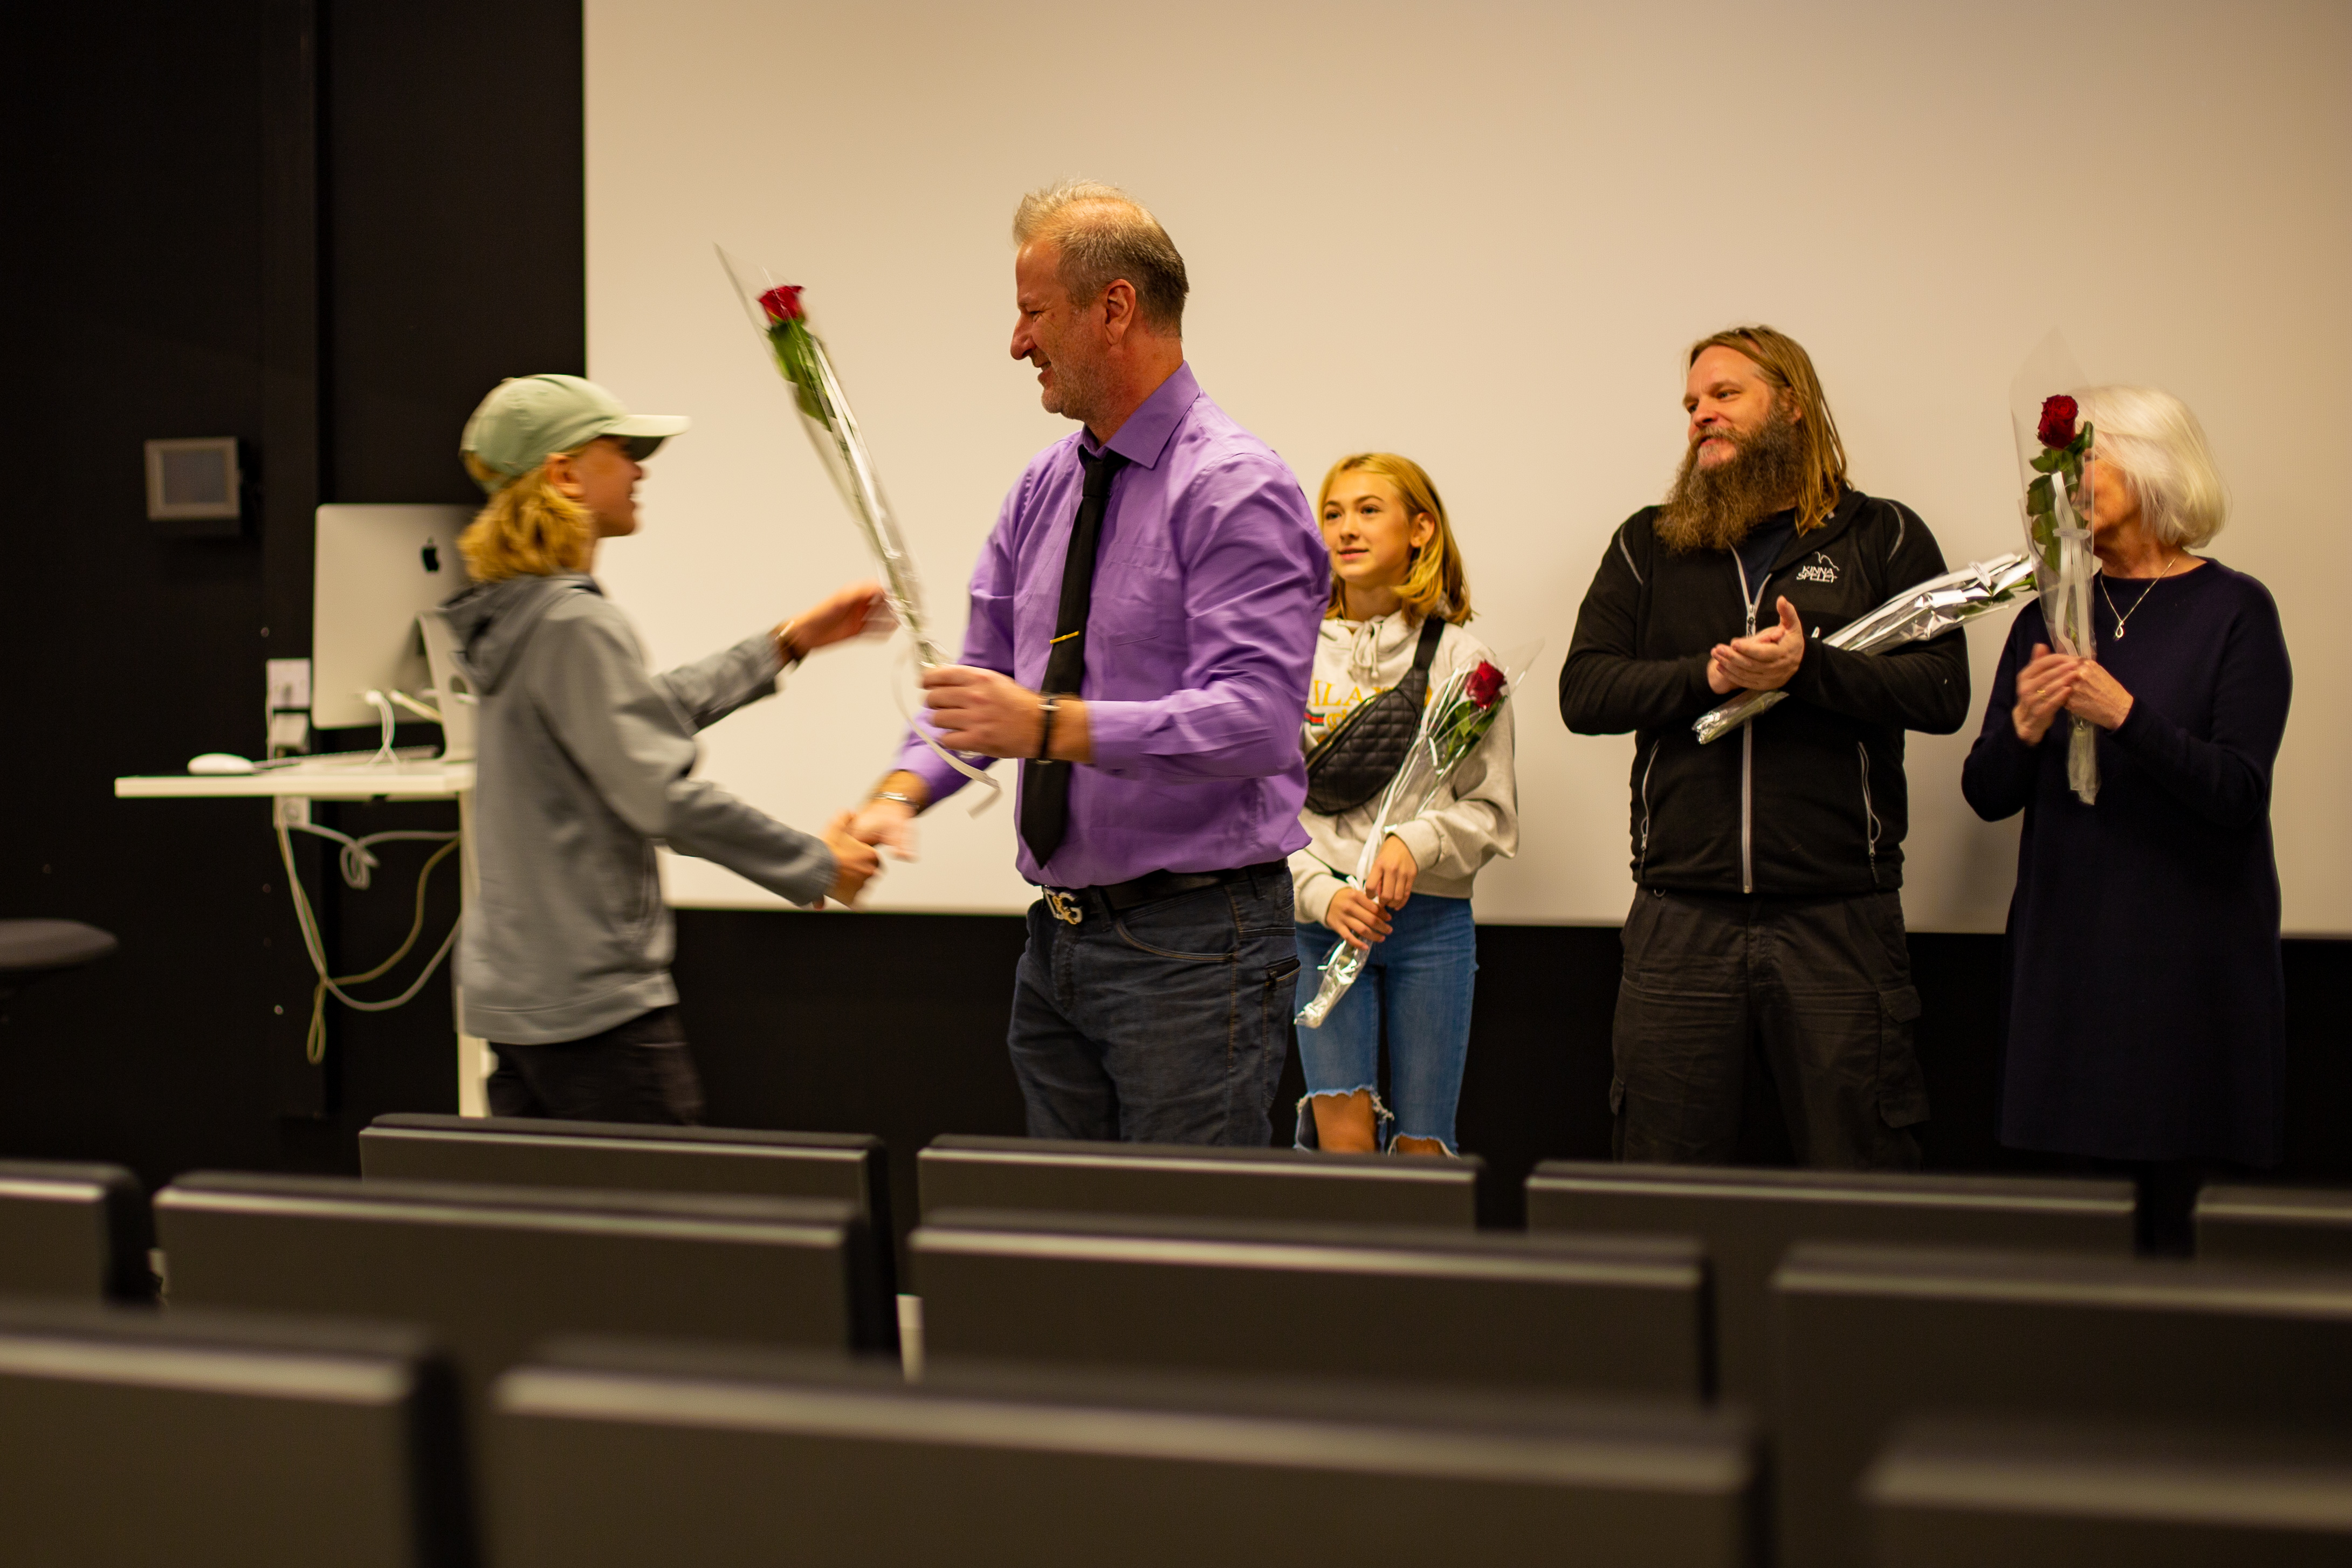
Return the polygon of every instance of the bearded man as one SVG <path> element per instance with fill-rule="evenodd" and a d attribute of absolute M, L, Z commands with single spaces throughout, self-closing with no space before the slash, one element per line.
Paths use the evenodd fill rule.
<path fill-rule="evenodd" d="M 1912 1037 L 1921 1005 L 1910 974 L 1899 893 L 1907 810 L 1904 731 L 1953 732 L 1968 712 L 1966 642 L 1957 634 L 1874 656 L 1844 651 L 1818 639 L 1946 568 L 1936 541 L 1914 511 L 1852 488 L 1833 420 L 1808 354 L 1784 333 L 1756 325 L 1717 333 L 1694 345 L 1686 362 L 1687 451 L 1664 504 L 1641 510 L 1616 531 L 1584 601 L 1559 683 L 1562 718 L 1576 733 L 1635 733 L 1631 807 L 1634 900 L 1623 931 L 1624 961 L 1613 1027 L 1612 1110 L 1621 1160 L 1730 1164 L 1740 1151 L 1742 1106 L 1776 1104 L 1798 1163 L 1817 1168 L 1917 1169 L 1928 1107 Z M 1739 689 L 1784 689 L 1790 700 L 1713 745 L 1699 745 L 1691 721 Z"/>
<path fill-rule="evenodd" d="M 1189 284 L 1182 258 L 1152 215 L 1115 187 L 1074 182 L 1031 194 L 1016 210 L 1013 357 L 1036 368 L 1044 407 L 1081 426 L 1033 458 L 1008 496 L 973 574 L 961 664 L 924 672 L 929 731 L 949 749 L 1019 760 L 1018 868 L 1039 889 L 1016 981 L 1009 1045 L 1033 1137 L 1266 1146 L 1270 1108 L 1289 1046 L 1297 961 L 1287 856 L 1308 841 L 1298 817 L 1307 789 L 1299 731 L 1331 568 L 1310 509 L 1288 467 L 1205 395 L 1186 362 L 1180 328 Z M 919 735 L 909 735 L 851 831 L 906 853 L 911 816 L 965 782 Z"/>

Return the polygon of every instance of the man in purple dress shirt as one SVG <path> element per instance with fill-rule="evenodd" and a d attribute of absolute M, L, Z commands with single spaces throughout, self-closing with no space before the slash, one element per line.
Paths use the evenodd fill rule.
<path fill-rule="evenodd" d="M 1083 426 L 1035 457 L 1008 495 L 973 575 L 962 664 L 925 673 L 929 724 L 949 749 L 1021 761 L 1018 868 L 1044 895 L 1031 909 L 1008 1041 L 1033 1136 L 1262 1146 L 1289 1037 L 1297 965 L 1287 855 L 1305 843 L 1300 726 L 1330 567 L 1307 501 L 1287 466 L 1202 394 L 1183 357 L 1180 321 L 1188 287 L 1182 258 L 1151 215 L 1113 187 L 1070 183 L 1026 196 L 1015 215 L 1017 320 L 1010 352 L 1036 367 L 1045 407 Z M 964 782 L 913 734 L 855 825 L 860 838 L 905 849 L 910 818 Z"/>

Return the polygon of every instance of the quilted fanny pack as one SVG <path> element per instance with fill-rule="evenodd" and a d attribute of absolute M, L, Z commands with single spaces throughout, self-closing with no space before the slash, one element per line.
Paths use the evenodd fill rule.
<path fill-rule="evenodd" d="M 1307 808 L 1322 816 L 1339 816 L 1363 805 L 1385 788 L 1404 759 L 1421 727 L 1433 662 L 1446 623 L 1436 616 L 1423 618 L 1412 668 L 1396 685 L 1358 706 L 1307 753 Z"/>

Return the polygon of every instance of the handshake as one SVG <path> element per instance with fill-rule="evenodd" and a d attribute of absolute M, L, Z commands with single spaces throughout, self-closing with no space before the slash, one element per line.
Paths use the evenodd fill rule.
<path fill-rule="evenodd" d="M 863 636 L 887 632 L 896 623 L 880 584 L 869 581 L 852 584 L 832 594 L 808 610 L 780 624 L 772 632 L 780 661 L 788 668 L 820 648 Z M 861 818 L 872 814 L 870 802 L 866 813 L 844 812 L 834 818 L 821 837 L 835 859 L 836 874 L 824 897 L 846 905 L 854 902 L 866 883 L 880 871 L 875 844 L 889 842 L 903 854 L 912 837 L 902 833 L 896 841 L 873 828 L 861 837 Z"/>
<path fill-rule="evenodd" d="M 836 874 L 827 898 L 845 905 L 854 903 L 866 883 L 881 872 L 879 847 L 888 847 L 898 859 L 914 858 L 913 805 L 877 795 L 857 810 L 842 812 L 829 823 L 823 838 L 835 858 Z M 908 794 L 915 799 L 922 798 L 923 784 L 911 773 L 894 773 L 881 787 L 886 791 Z M 902 787 L 910 782 L 914 787 L 910 792 Z"/>
<path fill-rule="evenodd" d="M 1036 758 L 1049 739 L 1052 757 L 1082 764 L 1092 759 L 1086 704 L 1072 698 L 1059 700 L 1049 732 L 1040 696 L 996 671 L 961 665 L 925 668 L 921 679 L 929 718 L 943 745 L 956 752 L 1001 758 Z M 900 860 L 915 858 L 913 818 L 929 801 L 929 786 L 919 775 L 903 770 L 887 775 L 860 807 L 836 815 L 822 835 L 837 865 L 827 898 L 850 905 L 882 868 L 878 850 L 887 847 Z M 852 584 L 776 630 L 780 655 L 788 664 L 829 643 L 888 626 L 888 612 L 877 584 Z"/>

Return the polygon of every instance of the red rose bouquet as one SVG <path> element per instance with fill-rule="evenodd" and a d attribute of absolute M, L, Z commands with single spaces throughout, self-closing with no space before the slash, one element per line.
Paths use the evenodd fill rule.
<path fill-rule="evenodd" d="M 791 391 L 802 425 L 876 559 L 891 609 L 908 635 L 915 658 L 926 668 L 948 662 L 929 632 L 917 567 L 880 486 L 877 471 L 824 343 L 811 328 L 801 286 L 778 283 L 761 268 L 754 284 L 754 270 L 720 248 L 719 258 Z M 913 731 L 956 771 L 986 787 L 971 807 L 975 814 L 997 798 L 1003 787 L 971 761 L 943 748 L 926 727 L 913 721 L 902 689 L 893 688 Z"/>
<path fill-rule="evenodd" d="M 2093 616 L 2093 579 L 2097 568 L 2092 546 L 2090 472 L 2095 434 L 2073 396 L 2046 391 L 2053 384 L 2079 384 L 2085 379 L 2054 332 L 2041 345 L 2011 387 L 2012 416 L 2024 484 L 2021 504 L 2025 531 L 2051 645 L 2060 652 L 2089 658 L 2096 652 Z M 2099 785 L 2095 732 L 2090 721 L 2076 715 L 2068 722 L 2068 785 L 2086 805 L 2095 803 Z"/>
<path fill-rule="evenodd" d="M 1465 694 L 1477 710 L 1483 713 L 1491 712 L 1507 685 L 1502 672 L 1490 663 L 1482 661 L 1472 671 L 1465 685 Z"/>
<path fill-rule="evenodd" d="M 2078 437 L 2076 426 L 2080 405 L 2071 395 L 2056 395 L 2045 399 L 2037 423 L 2037 437 L 2045 448 L 2072 447 Z"/>
<path fill-rule="evenodd" d="M 800 302 L 801 286 L 779 285 L 758 295 L 764 332 L 779 367 L 794 393 L 796 403 L 803 416 L 824 422 L 827 412 L 823 394 L 824 375 L 816 362 L 822 348 L 807 327 L 804 309 Z"/>
<path fill-rule="evenodd" d="M 894 614 L 909 633 L 918 660 L 927 666 L 946 662 L 927 628 L 919 574 L 879 483 L 876 468 L 823 340 L 812 330 L 800 286 L 778 283 L 761 268 L 754 284 L 754 270 L 721 249 L 719 257 L 793 395 L 803 426 L 876 558 Z"/>
<path fill-rule="evenodd" d="M 1357 868 L 1346 880 L 1360 889 L 1391 828 L 1425 814 L 1436 805 L 1457 767 L 1476 747 L 1496 722 L 1515 684 L 1540 650 L 1533 647 L 1510 657 L 1508 671 L 1486 659 L 1454 672 L 1433 692 L 1424 708 L 1421 729 L 1387 789 Z M 1318 1028 L 1360 974 L 1367 953 L 1341 942 L 1324 964 L 1317 994 L 1295 1016 L 1299 1027 Z"/>

